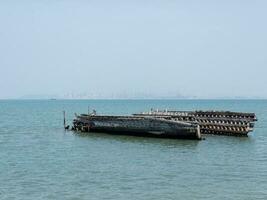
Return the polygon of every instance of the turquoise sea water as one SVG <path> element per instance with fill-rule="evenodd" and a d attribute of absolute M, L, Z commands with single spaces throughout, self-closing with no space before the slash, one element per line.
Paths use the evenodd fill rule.
<path fill-rule="evenodd" d="M 236 200 L 267 199 L 267 100 L 261 100 L 54 100 L 27 100 L 23 101 L 9 100 L 0 100 L 0 200 L 25 199 L 29 200 L 44 199 L 105 199 L 113 200 L 124 199 L 184 199 L 231 199 Z M 63 116 L 62 111 L 66 110 L 69 125 L 75 113 L 86 113 L 89 105 L 100 113 L 113 114 L 128 114 L 148 110 L 152 108 L 185 110 L 208 109 L 256 112 L 258 119 L 255 129 L 247 138 L 220 136 L 207 136 L 206 140 L 200 141 L 160 139 L 124 136 L 115 136 L 104 134 L 75 134 L 70 131 L 64 132 L 63 127 Z"/>

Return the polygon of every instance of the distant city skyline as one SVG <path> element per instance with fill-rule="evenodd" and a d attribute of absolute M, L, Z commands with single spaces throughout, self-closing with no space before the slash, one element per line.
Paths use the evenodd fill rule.
<path fill-rule="evenodd" d="M 116 0 L 112 1 L 103 0 L 77 1 L 37 1 L 31 0 L 21 1 L 0 1 L 0 67 L 1 71 L 0 84 L 0 99 L 16 99 L 34 97 L 56 96 L 63 98 L 194 98 L 267 98 L 267 28 L 266 24 L 267 14 L 267 1 L 235 0 L 215 1 L 207 0 L 199 1 L 195 0 L 191 1 L 143 1 L 139 0 L 129 1 Z M 73 97 L 66 95 L 73 93 Z"/>
<path fill-rule="evenodd" d="M 189 96 L 178 94 L 165 94 L 137 93 L 133 94 L 125 93 L 114 93 L 110 94 L 96 93 L 79 93 L 69 92 L 71 93 L 61 94 L 48 94 L 30 95 L 26 95 L 16 98 L 12 98 L 15 99 L 178 99 L 176 100 L 183 99 L 266 99 L 265 97 L 255 96 L 227 96 L 207 97 L 203 97 L 193 96 L 187 95 Z"/>

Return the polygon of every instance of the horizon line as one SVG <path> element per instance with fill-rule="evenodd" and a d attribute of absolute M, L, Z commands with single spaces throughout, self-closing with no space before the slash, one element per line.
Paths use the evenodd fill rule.
<path fill-rule="evenodd" d="M 0 98 L 0 100 L 19 100 L 23 101 L 24 100 L 47 100 L 51 101 L 62 100 L 267 100 L 267 98 L 266 97 L 250 98 L 242 97 L 244 98 L 24 98 Z"/>

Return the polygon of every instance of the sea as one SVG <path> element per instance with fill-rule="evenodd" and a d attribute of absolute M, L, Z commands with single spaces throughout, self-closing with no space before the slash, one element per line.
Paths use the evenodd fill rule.
<path fill-rule="evenodd" d="M 154 200 L 176 199 L 187 200 L 215 200 L 244 200 L 267 199 L 267 100 L 0 100 L 0 200 L 7 200 L 43 200 L 54 199 L 62 200 Z M 258 119 L 253 132 L 249 133 L 249 137 L 236 137 L 207 135 L 204 140 L 199 141 L 111 135 L 103 133 L 93 133 L 83 134 L 63 130 L 63 110 L 66 111 L 67 124 L 71 125 L 75 114 L 86 113 L 94 109 L 100 114 L 126 115 L 144 111 L 148 111 L 152 108 L 157 109 L 182 110 L 226 110 L 248 112 L 255 112 Z"/>

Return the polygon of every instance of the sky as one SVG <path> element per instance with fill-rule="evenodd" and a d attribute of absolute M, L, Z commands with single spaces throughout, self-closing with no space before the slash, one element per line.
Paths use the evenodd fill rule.
<path fill-rule="evenodd" d="M 267 1 L 253 0 L 248 1 L 226 0 L 209 1 L 205 0 L 163 0 L 159 1 L 139 0 L 124 1 L 112 0 L 99 0 L 95 1 L 85 0 L 42 0 L 8 1 L 0 0 L 0 99 L 50 96 L 72 98 L 184 98 L 267 98 Z"/>

